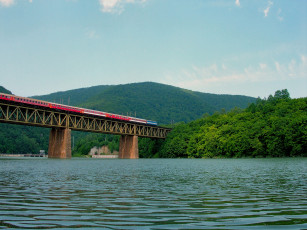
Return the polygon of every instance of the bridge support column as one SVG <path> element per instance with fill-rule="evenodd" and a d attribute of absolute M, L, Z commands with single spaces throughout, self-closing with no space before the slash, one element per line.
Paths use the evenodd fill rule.
<path fill-rule="evenodd" d="M 138 136 L 135 136 L 121 135 L 120 139 L 119 152 L 119 158 L 134 159 L 135 159 L 139 158 L 138 143 Z"/>
<path fill-rule="evenodd" d="M 52 128 L 50 132 L 49 141 L 48 158 L 71 158 L 71 131 L 70 129 Z"/>

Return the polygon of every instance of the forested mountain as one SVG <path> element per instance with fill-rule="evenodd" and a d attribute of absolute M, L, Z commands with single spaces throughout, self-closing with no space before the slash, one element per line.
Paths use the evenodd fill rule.
<path fill-rule="evenodd" d="M 167 85 L 150 82 L 144 83 L 137 83 L 121 85 L 105 86 L 98 86 L 55 93 L 49 95 L 39 96 L 35 96 L 35 98 L 54 102 L 74 105 L 118 114 L 135 116 L 146 119 L 158 121 L 159 124 L 166 124 L 183 121 L 186 122 L 196 119 L 207 113 L 212 114 L 216 111 L 223 109 L 227 111 L 235 107 L 244 108 L 257 99 L 245 96 L 219 95 L 196 92 Z"/>
<path fill-rule="evenodd" d="M 35 98 L 48 101 L 104 111 L 118 114 L 129 115 L 156 121 L 160 124 L 167 124 L 179 122 L 188 122 L 200 118 L 206 113 L 213 114 L 214 112 L 223 110 L 228 111 L 234 107 L 245 108 L 251 103 L 255 102 L 255 98 L 243 96 L 221 95 L 209 94 L 191 91 L 167 85 L 149 82 L 139 83 L 120 85 L 105 85 L 59 92 L 40 96 L 32 96 Z M 47 150 L 48 144 L 49 129 L 5 124 L 0 124 L 0 152 L 5 152 L 9 153 L 14 152 L 24 153 L 37 152 L 41 149 Z M 79 139 L 84 139 L 87 134 L 74 132 L 76 146 L 81 148 L 80 152 L 83 154 L 99 140 L 101 144 L 106 138 L 91 135 L 96 141 L 89 141 L 90 137 L 87 137 L 87 144 L 86 148 L 79 143 Z M 0 92 L 12 93 L 1 86 Z M 109 137 L 108 141 L 114 140 Z M 13 144 L 18 142 L 18 146 Z"/>

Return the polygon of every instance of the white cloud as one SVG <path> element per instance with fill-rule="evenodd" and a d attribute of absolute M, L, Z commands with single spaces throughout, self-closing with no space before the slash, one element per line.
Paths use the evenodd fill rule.
<path fill-rule="evenodd" d="M 15 2 L 15 0 L 0 0 L 0 5 L 5 6 L 3 7 L 8 7 L 12 6 Z M 34 1 L 32 0 L 27 0 L 30 2 L 28 3 L 32 3 Z"/>
<path fill-rule="evenodd" d="M 279 63 L 280 62 L 275 61 L 275 67 L 277 72 L 281 72 L 281 67 Z"/>
<path fill-rule="evenodd" d="M 276 61 L 268 63 L 261 62 L 257 65 L 251 65 L 239 70 L 233 69 L 231 63 L 229 63 L 227 69 L 224 63 L 220 65 L 214 64 L 204 67 L 193 66 L 192 68 L 182 70 L 177 73 L 169 73 L 165 74 L 165 80 L 161 82 L 172 85 L 184 88 L 194 90 L 205 92 L 209 92 L 211 91 L 216 92 L 220 89 L 224 89 L 224 91 L 229 92 L 237 90 L 239 91 L 244 89 L 239 89 L 240 86 L 250 88 L 251 85 L 266 85 L 274 86 L 279 84 L 289 82 L 296 82 L 307 81 L 307 55 L 301 55 L 300 58 L 293 59 L 283 63 Z"/>
<path fill-rule="evenodd" d="M 99 0 L 99 2 L 101 6 L 101 11 L 107 13 L 116 13 L 120 14 L 124 10 L 124 6 L 125 4 L 138 3 L 143 3 L 147 1 L 148 0 Z"/>
<path fill-rule="evenodd" d="M 99 0 L 99 2 L 102 7 L 102 11 L 105 12 L 111 12 L 115 9 L 118 4 L 119 4 L 120 0 Z"/>
<path fill-rule="evenodd" d="M 236 0 L 235 3 L 239 8 L 240 6 L 240 0 Z"/>
<path fill-rule="evenodd" d="M 259 64 L 261 70 L 262 70 L 266 69 L 267 65 L 268 64 L 262 63 Z"/>
<path fill-rule="evenodd" d="M 90 39 L 95 39 L 99 38 L 99 36 L 96 31 L 91 29 L 87 29 L 85 33 L 86 37 L 88 37 Z"/>
<path fill-rule="evenodd" d="M 283 21 L 283 17 L 281 15 L 282 10 L 279 8 L 278 10 L 277 17 L 279 21 Z"/>
<path fill-rule="evenodd" d="M 272 1 L 268 1 L 268 5 L 266 9 L 264 9 L 263 13 L 264 11 L 264 17 L 267 17 L 271 7 L 272 7 L 273 3 Z"/>
<path fill-rule="evenodd" d="M 0 0 L 0 4 L 3 6 L 8 7 L 14 4 L 14 0 Z"/>

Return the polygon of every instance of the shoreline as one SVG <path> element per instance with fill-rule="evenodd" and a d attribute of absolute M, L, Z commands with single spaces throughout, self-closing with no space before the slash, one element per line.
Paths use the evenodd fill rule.
<path fill-rule="evenodd" d="M 0 154 L 0 157 L 8 157 L 12 158 L 27 157 L 37 157 L 41 158 L 39 157 L 45 158 L 43 157 L 48 157 L 48 155 L 44 154 Z"/>

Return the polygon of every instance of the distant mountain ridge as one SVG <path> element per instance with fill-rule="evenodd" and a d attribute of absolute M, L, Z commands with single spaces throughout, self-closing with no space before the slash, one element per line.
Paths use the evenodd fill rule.
<path fill-rule="evenodd" d="M 255 102 L 256 98 L 246 96 L 232 95 L 221 95 L 197 92 L 159 83 L 149 82 L 135 83 L 119 85 L 104 85 L 53 93 L 48 95 L 33 96 L 38 99 L 88 108 L 125 115 L 130 115 L 157 121 L 161 124 L 166 124 L 183 121 L 186 122 L 200 118 L 206 113 L 212 114 L 217 111 L 224 109 L 228 111 L 235 107 L 246 108 L 250 103 Z"/>

